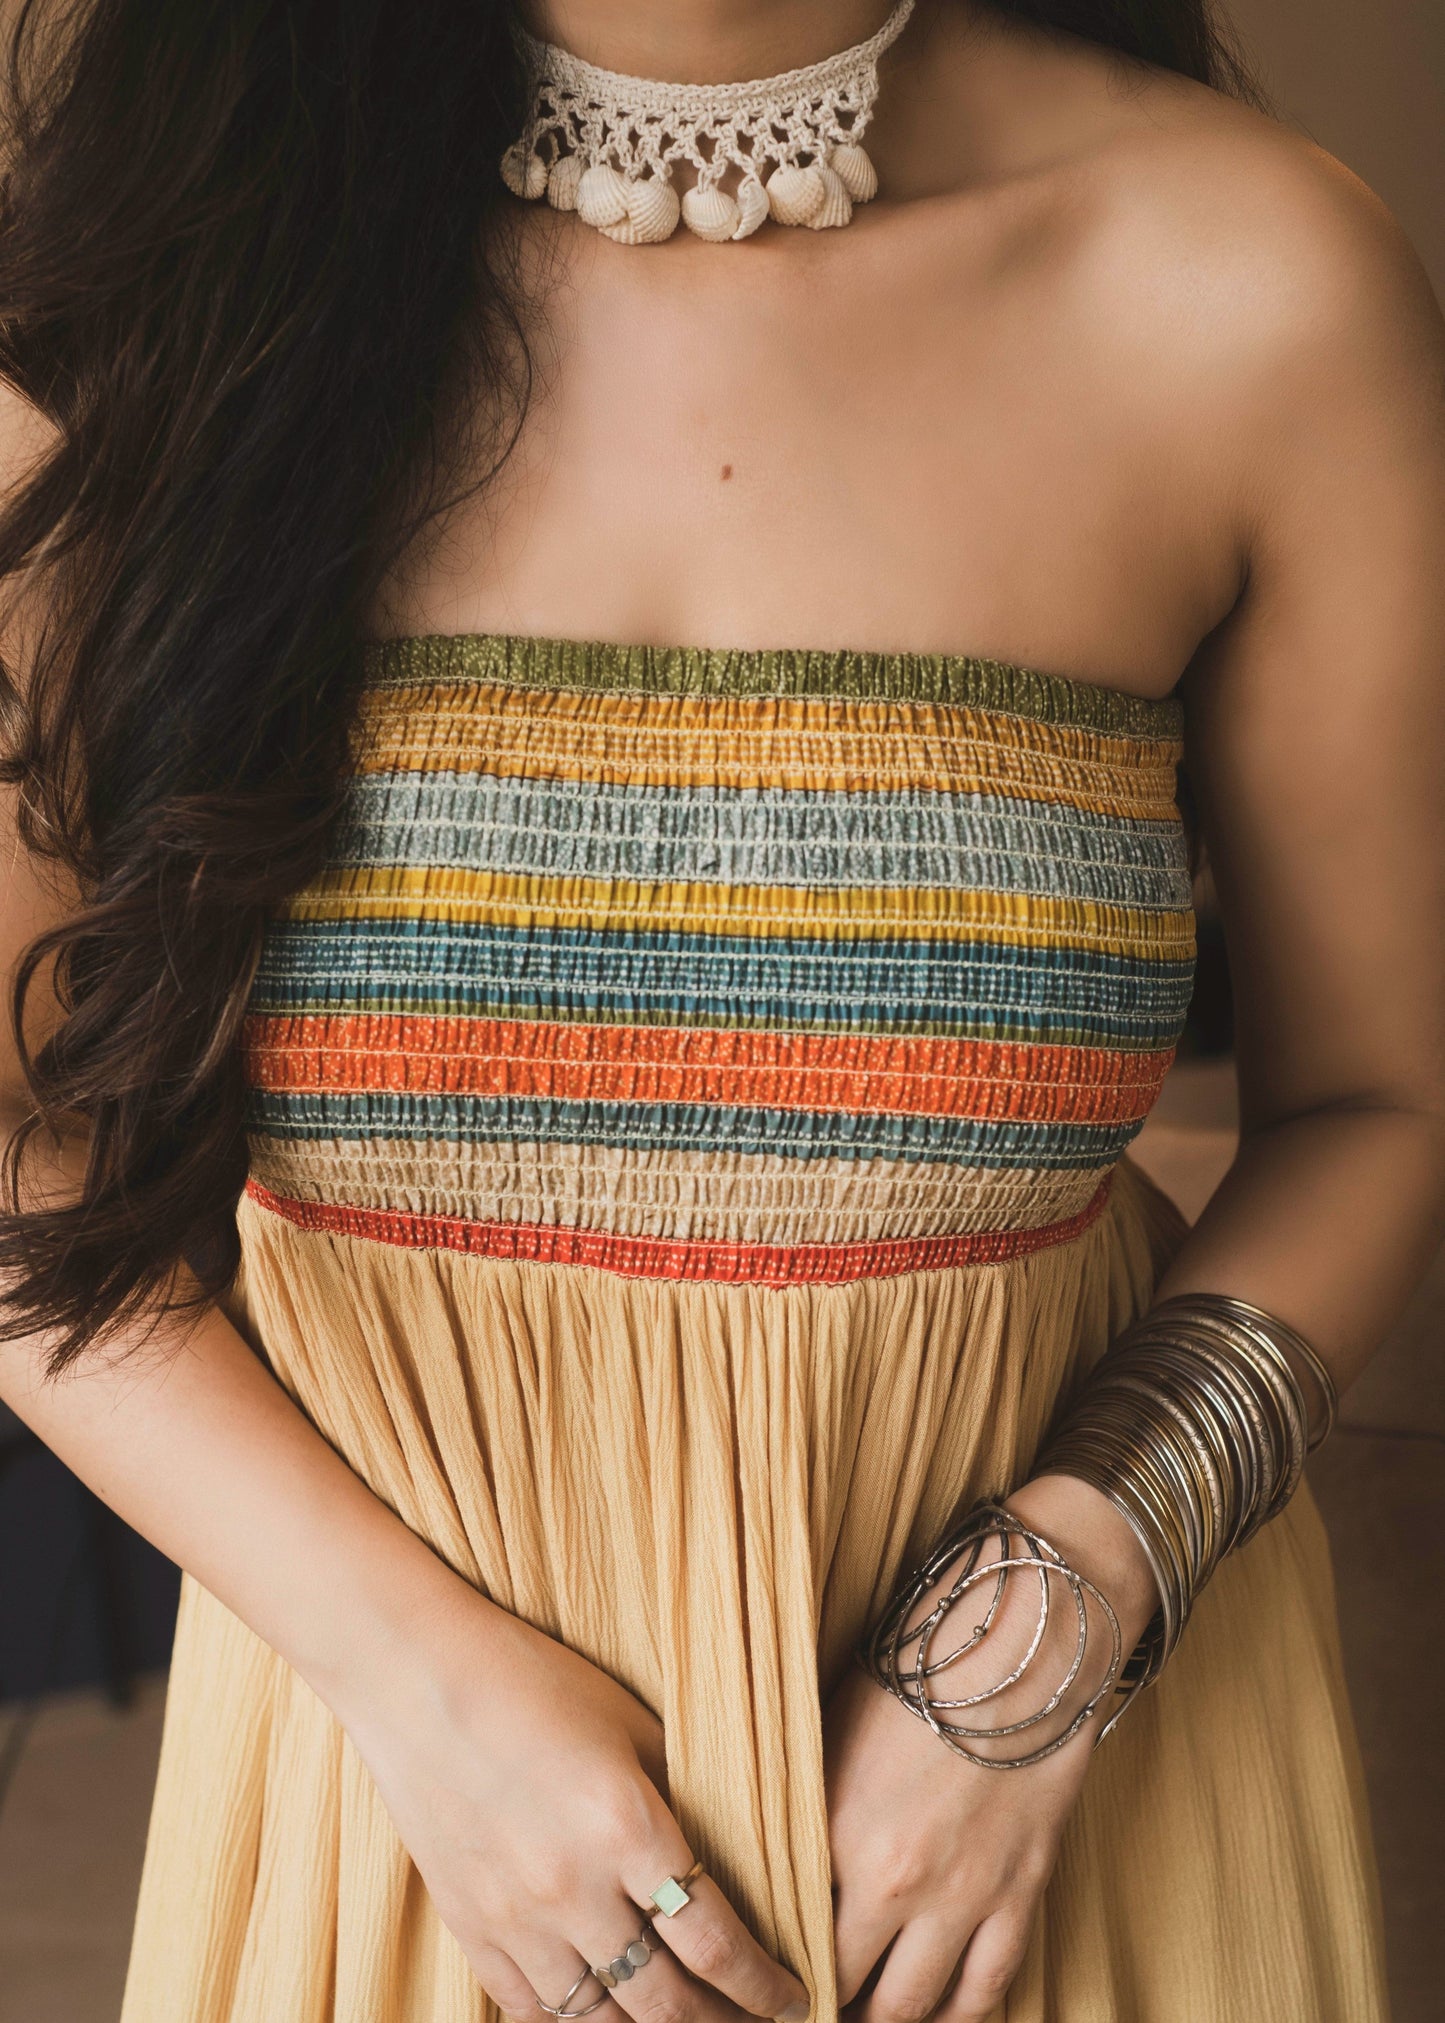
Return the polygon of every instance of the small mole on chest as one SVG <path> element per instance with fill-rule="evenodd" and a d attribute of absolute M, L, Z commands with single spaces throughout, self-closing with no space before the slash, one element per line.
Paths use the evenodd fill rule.
<path fill-rule="evenodd" d="M 733 465 L 730 463 L 725 463 L 721 468 L 720 477 L 723 482 L 731 480 L 733 473 Z"/>

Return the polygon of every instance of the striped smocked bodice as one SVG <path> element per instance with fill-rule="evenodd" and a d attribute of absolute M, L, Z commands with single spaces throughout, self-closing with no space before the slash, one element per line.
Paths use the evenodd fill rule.
<path fill-rule="evenodd" d="M 629 1274 L 790 1284 L 1002 1260 L 1079 1234 L 1104 1205 L 1112 1167 L 1141 1126 L 1172 1058 L 1192 985 L 1194 941 L 1184 837 L 1175 796 L 1180 707 L 983 659 L 827 652 L 674 651 L 503 637 L 408 638 L 372 648 L 350 804 L 328 866 L 269 929 L 246 1023 L 255 1199 L 301 1225 L 408 1247 L 599 1267 Z"/>

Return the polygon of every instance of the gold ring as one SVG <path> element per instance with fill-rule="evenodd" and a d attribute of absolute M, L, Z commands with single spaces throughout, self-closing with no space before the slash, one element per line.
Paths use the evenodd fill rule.
<path fill-rule="evenodd" d="M 662 1915 L 672 1917 L 691 1900 L 686 1885 L 696 1880 L 703 1872 L 704 1864 L 697 1859 L 681 1878 L 669 1876 L 650 1894 L 650 1900 Z"/>

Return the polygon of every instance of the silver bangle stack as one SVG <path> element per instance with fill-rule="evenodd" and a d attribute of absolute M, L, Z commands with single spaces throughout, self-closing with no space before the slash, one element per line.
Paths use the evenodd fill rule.
<path fill-rule="evenodd" d="M 1105 1595 L 1069 1565 L 1057 1548 L 998 1505 L 984 1502 L 966 1515 L 901 1587 L 855 1653 L 865 1669 L 958 1753 L 994 1770 L 1024 1767 L 1062 1748 L 1112 1696 L 1118 1701 L 1093 1739 L 1108 1734 L 1138 1691 L 1156 1679 L 1178 1643 L 1197 1596 L 1222 1559 L 1282 1511 L 1298 1486 L 1306 1455 L 1329 1434 L 1337 1411 L 1337 1390 L 1326 1366 L 1297 1331 L 1257 1307 L 1226 1295 L 1195 1293 L 1164 1299 L 1122 1333 L 1096 1365 L 1033 1470 L 1034 1475 L 1068 1475 L 1089 1483 L 1115 1504 L 1137 1535 L 1156 1580 L 1161 1605 L 1134 1651 L 1124 1658 L 1118 1621 Z M 1027 1650 L 993 1682 L 963 1697 L 941 1698 L 939 1677 L 951 1664 L 981 1652 L 1013 1574 L 1038 1581 L 1037 1616 Z M 977 1725 L 977 1710 L 1019 1685 L 1039 1654 L 1060 1588 L 1075 1642 L 1060 1677 L 1028 1714 L 996 1726 Z M 942 1656 L 934 1653 L 949 1613 L 979 1589 L 988 1595 L 981 1620 Z M 1092 1629 L 1090 1603 L 1111 1633 L 1112 1650 L 1097 1682 L 1085 1669 Z M 1038 1732 L 1046 1722 L 1045 1739 L 1020 1754 L 983 1753 L 976 1745 Z M 1299 1369 L 1318 1396 L 1314 1430 Z"/>
<path fill-rule="evenodd" d="M 1299 1333 L 1257 1307 L 1225 1295 L 1192 1293 L 1161 1301 L 1121 1335 L 1091 1372 L 1079 1397 L 1037 1463 L 1035 1474 L 1062 1474 L 1084 1480 L 1108 1497 L 1130 1524 L 1150 1563 L 1161 1597 L 1161 1607 L 1120 1673 L 1121 1700 L 1099 1733 L 1108 1734 L 1136 1693 L 1156 1679 L 1177 1646 L 1195 1599 L 1222 1559 L 1283 1510 L 1298 1486 L 1307 1452 L 1327 1436 L 1335 1417 L 1338 1393 L 1325 1365 Z M 1305 1369 L 1321 1404 L 1315 1433 L 1296 1365 Z"/>

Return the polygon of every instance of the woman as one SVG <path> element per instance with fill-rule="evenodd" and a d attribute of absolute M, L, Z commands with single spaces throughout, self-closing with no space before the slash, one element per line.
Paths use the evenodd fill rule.
<path fill-rule="evenodd" d="M 1423 1270 L 1441 1222 L 1441 323 L 1415 262 L 1383 209 L 1333 162 L 1241 102 L 1200 7 L 806 0 L 537 0 L 519 25 L 505 8 L 96 0 L 72 21 L 25 14 L 5 215 L 10 938 L 23 1012 L 11 1075 L 5 1395 L 75 1469 L 188 1572 L 124 2023 L 450 2023 L 618 2006 L 636 2018 L 1368 2019 L 1384 2016 L 1372 1866 L 1321 1535 L 1297 1462 Z M 1237 971 L 1244 1141 L 1192 1231 L 1124 1155 L 1167 1066 L 1189 990 L 1191 915 L 1175 775 L 1181 735 Z M 744 118 L 715 83 L 807 70 Z M 617 74 L 577 121 L 570 55 Z"/>

